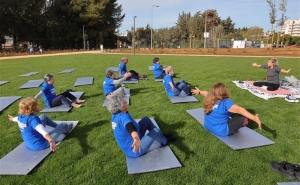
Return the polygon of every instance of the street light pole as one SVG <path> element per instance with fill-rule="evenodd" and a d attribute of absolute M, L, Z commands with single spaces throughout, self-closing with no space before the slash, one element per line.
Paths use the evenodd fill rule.
<path fill-rule="evenodd" d="M 86 50 L 85 47 L 85 43 L 84 30 L 85 25 L 83 25 L 83 42 L 84 52 Z"/>
<path fill-rule="evenodd" d="M 133 44 L 134 54 L 135 56 L 135 36 L 136 38 L 135 29 L 135 18 L 138 16 L 134 16 L 134 24 L 133 37 L 133 42 L 134 40 Z"/>
<path fill-rule="evenodd" d="M 207 35 L 206 31 L 207 17 L 207 11 L 206 9 L 205 20 L 205 26 L 204 39 L 205 39 L 204 44 L 204 48 L 206 48 L 206 43 Z"/>
<path fill-rule="evenodd" d="M 152 50 L 153 36 L 153 32 L 152 34 L 153 30 L 152 32 L 153 26 L 153 7 L 160 7 L 157 5 L 152 5 L 151 16 L 151 50 Z"/>

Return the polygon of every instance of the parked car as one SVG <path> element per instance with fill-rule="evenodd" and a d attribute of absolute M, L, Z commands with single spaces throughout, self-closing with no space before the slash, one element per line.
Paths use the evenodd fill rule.
<path fill-rule="evenodd" d="M 220 48 L 230 48 L 226 45 L 220 45 L 219 49 Z"/>

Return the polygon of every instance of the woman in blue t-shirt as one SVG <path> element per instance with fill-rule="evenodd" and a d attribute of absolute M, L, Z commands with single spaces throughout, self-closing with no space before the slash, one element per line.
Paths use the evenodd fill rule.
<path fill-rule="evenodd" d="M 119 78 L 120 79 L 115 79 L 115 75 L 113 70 L 108 69 L 106 72 L 106 77 L 103 83 L 103 85 L 104 95 L 108 98 L 113 95 L 122 95 L 123 97 L 124 93 L 125 93 L 123 87 L 122 89 L 120 83 L 125 80 L 131 76 L 131 74 L 130 72 L 126 72 L 123 77 Z"/>
<path fill-rule="evenodd" d="M 192 94 L 191 93 L 188 87 L 186 82 L 183 80 L 181 80 L 175 84 L 175 83 L 172 76 L 174 74 L 174 70 L 172 66 L 167 66 L 165 70 L 166 74 L 163 81 L 165 89 L 166 89 L 168 96 L 177 96 L 182 92 L 180 91 L 184 91 L 188 96 Z"/>
<path fill-rule="evenodd" d="M 107 106 L 108 110 L 112 113 L 112 128 L 115 139 L 121 149 L 127 156 L 132 157 L 138 157 L 146 153 L 154 141 L 161 143 L 162 145 L 166 145 L 170 142 L 176 140 L 170 135 L 163 135 L 160 129 L 157 128 L 148 117 L 144 117 L 137 123 L 131 116 L 128 111 L 129 106 L 123 98 L 119 96 L 112 96 L 109 101 Z M 146 135 L 146 131 L 149 131 Z"/>
<path fill-rule="evenodd" d="M 226 86 L 222 83 L 217 83 L 211 88 L 209 92 L 205 91 L 202 91 L 196 87 L 195 89 L 192 89 L 192 93 L 196 95 L 199 94 L 205 97 L 204 104 L 204 127 L 209 131 L 218 136 L 225 136 L 230 135 L 237 131 L 241 127 L 248 125 L 248 119 L 252 120 L 257 123 L 261 130 L 261 122 L 258 114 L 254 115 L 250 113 L 244 108 L 237 105 L 230 99 L 230 95 L 229 91 Z M 231 113 L 241 114 L 243 116 L 236 116 L 230 120 Z"/>
<path fill-rule="evenodd" d="M 251 66 L 257 67 L 264 68 L 262 69 L 267 69 L 267 82 L 254 82 L 253 85 L 256 86 L 260 87 L 265 86 L 268 88 L 266 89 L 270 91 L 274 91 L 276 90 L 280 87 L 280 83 L 279 74 L 281 72 L 285 73 L 289 73 L 291 70 L 291 68 L 287 70 L 283 69 L 278 66 L 278 62 L 277 58 L 270 58 L 268 61 L 267 65 L 260 65 L 255 62 L 251 64 L 253 65 Z"/>
<path fill-rule="evenodd" d="M 43 99 L 46 107 L 55 107 L 61 105 L 62 103 L 68 105 L 68 106 L 78 108 L 82 106 L 82 104 L 75 104 L 78 103 L 82 103 L 86 101 L 84 100 L 78 99 L 73 95 L 70 92 L 70 90 L 68 90 L 56 96 L 56 92 L 54 86 L 53 87 L 54 81 L 54 76 L 51 74 L 46 74 L 44 78 L 44 84 L 43 82 L 40 92 L 33 98 L 37 99 L 43 96 Z"/>
<path fill-rule="evenodd" d="M 42 150 L 49 147 L 52 151 L 56 151 L 57 147 L 55 141 L 60 135 L 64 133 L 68 133 L 73 127 L 73 125 L 65 123 L 58 124 L 52 121 L 50 118 L 43 114 L 38 117 L 35 114 L 40 111 L 40 107 L 37 102 L 34 98 L 29 97 L 22 100 L 19 104 L 19 116 L 15 117 L 8 115 L 10 121 L 17 122 L 24 142 L 27 147 L 33 150 Z M 54 128 L 49 134 L 46 130 L 45 126 L 49 126 Z"/>
<path fill-rule="evenodd" d="M 157 79 L 163 79 L 166 74 L 164 68 L 160 63 L 160 62 L 159 58 L 155 57 L 153 60 L 154 65 L 153 68 L 154 77 Z"/>

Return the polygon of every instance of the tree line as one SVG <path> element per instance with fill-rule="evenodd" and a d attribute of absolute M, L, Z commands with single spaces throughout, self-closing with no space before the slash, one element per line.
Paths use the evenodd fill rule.
<path fill-rule="evenodd" d="M 99 47 L 100 43 L 112 47 L 117 39 L 115 31 L 121 24 L 125 16 L 122 12 L 122 5 L 118 5 L 115 0 L 21 0 L 0 0 L 0 40 L 1 44 L 5 43 L 4 36 L 9 36 L 13 38 L 13 45 L 14 49 L 18 50 L 20 44 L 29 42 L 30 44 L 41 45 L 47 49 L 83 48 L 83 40 L 87 41 L 91 49 L 92 48 Z"/>

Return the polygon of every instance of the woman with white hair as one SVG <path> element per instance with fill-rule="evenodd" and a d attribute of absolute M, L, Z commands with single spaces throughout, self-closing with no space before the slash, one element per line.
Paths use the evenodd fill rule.
<path fill-rule="evenodd" d="M 123 77 L 119 79 L 115 79 L 115 75 L 113 70 L 108 69 L 106 72 L 106 77 L 103 83 L 103 87 L 104 93 L 107 98 L 110 98 L 110 96 L 115 95 L 124 95 L 124 90 L 123 88 L 119 88 L 121 87 L 120 83 L 125 80 L 131 76 L 131 74 L 130 72 L 126 72 Z"/>
<path fill-rule="evenodd" d="M 280 87 L 280 83 L 279 74 L 281 72 L 285 73 L 289 73 L 291 69 L 291 68 L 287 70 L 283 69 L 278 66 L 278 62 L 277 58 L 270 58 L 268 61 L 267 65 L 260 65 L 256 63 L 257 62 L 252 63 L 252 66 L 261 68 L 266 69 L 267 69 L 267 82 L 254 82 L 253 85 L 258 87 L 267 86 L 267 90 L 271 91 L 275 91 L 276 90 Z"/>
<path fill-rule="evenodd" d="M 72 90 L 67 90 L 64 92 L 58 95 L 56 95 L 56 93 L 55 89 L 53 85 L 55 81 L 54 80 L 54 76 L 51 74 L 46 74 L 44 77 L 44 83 L 43 83 L 39 93 L 33 98 L 37 99 L 41 97 L 42 96 L 43 96 L 44 102 L 46 107 L 55 107 L 61 105 L 62 103 L 68 105 L 69 107 L 73 106 L 72 107 L 78 108 L 82 106 L 82 104 L 75 104 L 78 103 L 82 103 L 86 101 L 77 98 L 69 92 Z"/>
<path fill-rule="evenodd" d="M 161 143 L 162 145 L 166 145 L 170 142 L 176 140 L 170 135 L 163 135 L 160 129 L 157 128 L 148 117 L 144 117 L 137 123 L 128 112 L 129 105 L 127 103 L 122 97 L 118 96 L 112 96 L 109 101 L 107 106 L 108 110 L 112 113 L 112 127 L 115 139 L 121 149 L 127 156 L 132 157 L 138 157 L 146 153 L 154 141 Z M 150 131 L 146 134 L 145 134 L 147 130 Z"/>
<path fill-rule="evenodd" d="M 183 90 L 189 97 L 191 94 L 191 93 L 188 87 L 186 82 L 183 80 L 181 80 L 175 84 L 175 83 L 172 76 L 174 74 L 174 70 L 172 66 L 167 66 L 165 70 L 166 74 L 164 78 L 164 86 L 167 92 L 168 96 L 178 96 Z"/>

